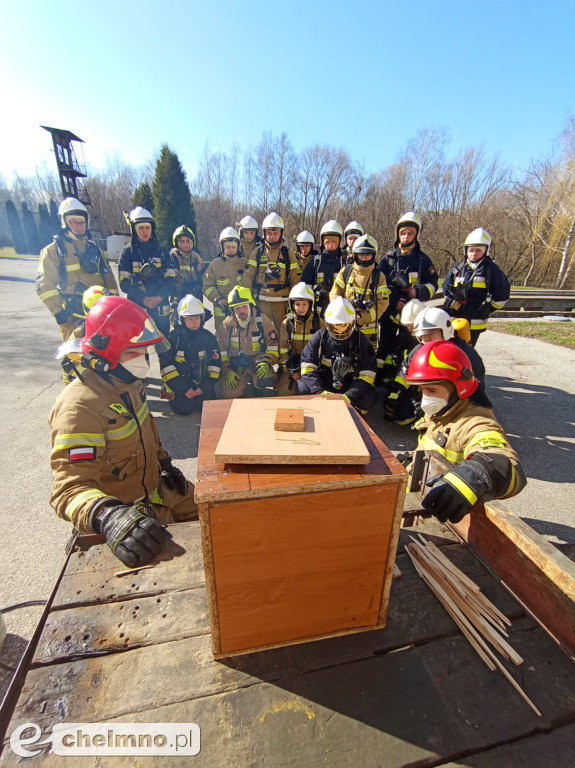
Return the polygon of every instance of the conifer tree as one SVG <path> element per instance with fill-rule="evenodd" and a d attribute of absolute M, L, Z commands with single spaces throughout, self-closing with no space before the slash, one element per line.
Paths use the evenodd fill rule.
<path fill-rule="evenodd" d="M 52 218 L 49 213 L 48 206 L 44 203 L 40 203 L 38 207 L 39 215 L 39 221 L 38 232 L 40 248 L 43 248 L 50 244 L 57 230 L 54 229 Z"/>
<path fill-rule="evenodd" d="M 167 145 L 162 145 L 160 156 L 157 162 L 155 176 L 152 187 L 154 203 L 154 217 L 157 227 L 157 235 L 160 242 L 167 247 L 171 246 L 173 233 L 176 228 L 184 224 L 190 227 L 197 234 L 194 208 L 191 200 L 191 196 L 186 177 L 176 153 L 172 152 Z"/>
<path fill-rule="evenodd" d="M 134 207 L 140 206 L 153 213 L 154 209 L 154 200 L 151 186 L 147 181 L 143 181 L 134 191 L 132 202 Z"/>
<path fill-rule="evenodd" d="M 22 226 L 27 248 L 27 253 L 35 255 L 39 255 L 40 247 L 38 231 L 34 217 L 26 202 L 22 202 Z"/>
<path fill-rule="evenodd" d="M 61 224 L 58 215 L 58 206 L 56 202 L 52 199 L 50 199 L 49 206 L 49 210 L 53 229 L 56 234 L 61 228 Z"/>
<path fill-rule="evenodd" d="M 20 254 L 24 254 L 27 252 L 26 243 L 19 215 L 13 200 L 6 200 L 5 207 L 13 243 L 16 253 Z"/>

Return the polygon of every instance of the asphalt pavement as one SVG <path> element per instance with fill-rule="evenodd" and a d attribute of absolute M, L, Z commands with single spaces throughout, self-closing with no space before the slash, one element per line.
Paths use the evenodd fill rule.
<path fill-rule="evenodd" d="M 0 515 L 3 543 L 0 607 L 3 612 L 10 606 L 24 601 L 48 599 L 65 561 L 64 548 L 72 527 L 56 517 L 50 506 L 51 476 L 49 465 L 50 442 L 47 420 L 51 406 L 63 386 L 60 366 L 53 356 L 61 340 L 56 324 L 35 294 L 36 260 L 0 259 L 0 335 L 2 352 L 0 359 L 2 501 Z M 535 340 L 488 332 L 481 337 L 477 348 L 487 368 L 487 391 L 494 404 L 494 410 L 520 456 L 528 478 L 526 490 L 504 504 L 552 542 L 575 543 L 575 351 Z M 195 476 L 200 425 L 200 415 L 180 416 L 172 414 L 167 403 L 159 399 L 160 377 L 155 356 L 148 388 L 151 411 L 156 415 L 162 441 L 178 465 L 192 480 Z M 0 693 L 41 616 L 41 607 L 19 608 L 4 614 L 9 633 L 0 663 Z M 393 451 L 412 449 L 417 441 L 414 431 L 404 427 L 391 427 L 383 422 L 380 406 L 375 408 L 366 420 Z"/>

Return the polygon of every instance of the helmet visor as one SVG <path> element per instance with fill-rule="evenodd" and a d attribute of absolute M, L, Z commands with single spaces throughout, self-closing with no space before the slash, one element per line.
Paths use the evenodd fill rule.
<path fill-rule="evenodd" d="M 327 328 L 329 333 L 334 339 L 339 341 L 347 339 L 352 334 L 355 324 L 355 320 L 349 323 L 333 324 L 327 324 Z"/>
<path fill-rule="evenodd" d="M 143 327 L 139 333 L 131 338 L 126 346 L 128 348 L 133 347 L 148 346 L 155 345 L 157 353 L 169 350 L 171 345 L 157 327 L 151 318 L 147 318 Z"/>

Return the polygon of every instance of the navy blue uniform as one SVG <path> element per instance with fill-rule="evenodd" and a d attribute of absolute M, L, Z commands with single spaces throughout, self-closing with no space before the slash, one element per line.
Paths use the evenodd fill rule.
<path fill-rule="evenodd" d="M 329 302 L 329 293 L 331 289 L 335 278 L 344 265 L 345 259 L 342 255 L 342 250 L 339 248 L 334 251 L 330 252 L 323 250 L 320 254 L 316 255 L 308 262 L 303 271 L 301 278 L 303 282 L 313 287 L 316 298 L 315 309 L 319 316 L 322 317 Z"/>

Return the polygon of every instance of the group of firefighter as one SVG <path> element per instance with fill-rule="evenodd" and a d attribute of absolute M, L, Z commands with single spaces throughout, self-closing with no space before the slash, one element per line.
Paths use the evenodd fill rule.
<path fill-rule="evenodd" d="M 283 219 L 273 211 L 264 218 L 260 234 L 257 221 L 249 215 L 220 233 L 220 254 L 205 266 L 195 249 L 196 234 L 184 224 L 173 233 L 173 249 L 167 254 L 157 239 L 152 213 L 138 206 L 129 215 L 131 239 L 118 260 L 119 287 L 128 297 L 122 299 L 108 261 L 89 235 L 89 213 L 79 201 L 69 197 L 60 204 L 61 231 L 41 254 L 36 290 L 59 324 L 64 343 L 60 353 L 69 385 L 58 398 L 49 418 L 52 430 L 53 507 L 78 530 L 103 533 L 116 555 L 129 565 L 145 563 L 164 545 L 166 535 L 161 523 L 197 517 L 192 487 L 163 448 L 146 402 L 144 382 L 149 371 L 149 351 L 156 348 L 163 380 L 162 393 L 175 413 L 185 415 L 201 409 L 205 399 L 269 395 L 287 396 L 339 393 L 363 415 L 377 403 L 376 380 L 383 384 L 383 409 L 388 422 L 417 423 L 421 448 L 437 450 L 457 465 L 438 479 L 423 501 L 440 519 L 460 520 L 478 499 L 511 497 L 526 484 L 519 460 L 494 416 L 484 388 L 485 367 L 474 348 L 491 312 L 503 306 L 509 296 L 509 282 L 490 256 L 491 238 L 483 228 L 475 229 L 465 241 L 463 261 L 452 268 L 443 283 L 444 308 L 430 304 L 438 288 L 437 270 L 420 246 L 421 220 L 415 212 L 406 213 L 397 223 L 394 247 L 382 256 L 377 241 L 354 220 L 344 228 L 333 219 L 322 226 L 317 250 L 313 234 L 303 230 L 295 239 L 295 251 L 286 246 Z M 215 335 L 204 326 L 212 314 L 203 304 L 204 295 L 213 307 Z"/>

